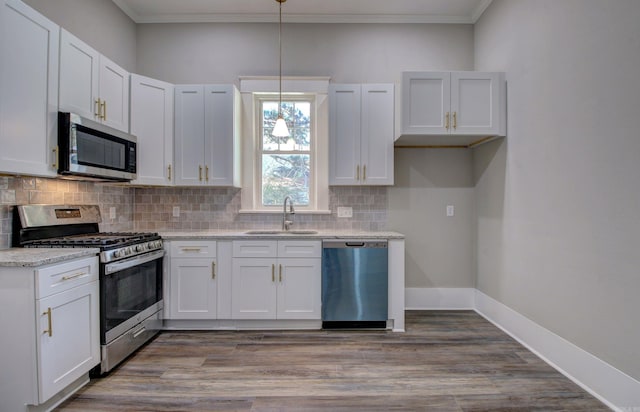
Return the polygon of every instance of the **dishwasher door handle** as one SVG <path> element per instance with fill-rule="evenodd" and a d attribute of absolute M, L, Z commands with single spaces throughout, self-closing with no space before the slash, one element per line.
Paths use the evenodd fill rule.
<path fill-rule="evenodd" d="M 365 243 L 363 242 L 345 242 L 345 246 L 350 247 L 364 247 L 365 245 Z"/>

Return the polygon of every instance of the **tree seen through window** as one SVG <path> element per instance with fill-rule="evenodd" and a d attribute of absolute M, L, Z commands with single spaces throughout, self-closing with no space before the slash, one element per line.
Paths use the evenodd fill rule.
<path fill-rule="evenodd" d="M 267 206 L 282 205 L 283 200 L 286 196 L 290 196 L 295 205 L 308 206 L 310 202 L 310 174 L 312 157 L 311 144 L 311 101 L 282 101 L 282 114 L 290 133 L 290 137 L 273 137 L 271 133 L 278 116 L 278 101 L 270 101 L 264 100 L 262 104 L 261 162 L 262 186 L 262 205 Z"/>

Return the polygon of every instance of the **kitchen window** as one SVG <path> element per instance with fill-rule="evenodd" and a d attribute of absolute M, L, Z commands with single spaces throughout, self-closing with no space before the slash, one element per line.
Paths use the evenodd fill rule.
<path fill-rule="evenodd" d="M 243 111 L 242 192 L 240 213 L 282 213 L 283 198 L 290 195 L 298 213 L 329 213 L 328 166 L 328 111 L 327 102 L 328 78 L 288 78 L 283 81 L 282 113 L 290 133 L 288 138 L 278 138 L 271 135 L 278 113 L 279 100 L 277 79 L 247 77 L 240 80 Z"/>
<path fill-rule="evenodd" d="M 312 203 L 313 187 L 312 171 L 315 161 L 313 127 L 312 128 L 313 98 L 302 96 L 298 98 L 287 97 L 282 103 L 281 111 L 290 133 L 290 137 L 278 137 L 272 136 L 272 131 L 279 113 L 279 101 L 269 98 L 259 99 L 260 149 L 258 173 L 260 174 L 258 181 L 261 187 L 260 193 L 261 207 L 282 206 L 282 201 L 286 196 L 290 196 L 296 206 L 308 206 Z"/>

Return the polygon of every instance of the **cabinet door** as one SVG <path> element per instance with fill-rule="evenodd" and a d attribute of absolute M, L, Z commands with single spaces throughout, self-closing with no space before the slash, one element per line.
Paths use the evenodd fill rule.
<path fill-rule="evenodd" d="M 170 289 L 171 298 L 170 306 L 171 310 L 170 319 L 216 319 L 217 298 L 216 259 L 171 258 L 171 262 Z"/>
<path fill-rule="evenodd" d="M 137 179 L 132 183 L 148 185 L 171 185 L 173 180 L 173 123 L 174 119 L 173 106 L 173 100 L 174 88 L 172 84 L 138 75 L 132 73 L 130 90 L 131 94 L 130 107 L 131 111 L 130 126 L 131 133 L 137 137 L 138 156 L 137 163 Z"/>
<path fill-rule="evenodd" d="M 329 86 L 329 185 L 359 185 L 362 173 L 360 161 L 361 111 L 361 86 L 357 84 L 338 84 Z"/>
<path fill-rule="evenodd" d="M 204 162 L 203 152 L 204 148 L 204 87 L 199 85 L 192 86 L 186 85 L 177 85 L 175 89 L 175 179 L 176 185 L 194 186 L 203 184 Z"/>
<path fill-rule="evenodd" d="M 276 319 L 276 290 L 277 286 L 276 259 L 250 258 L 233 258 L 232 281 L 232 319 Z"/>
<path fill-rule="evenodd" d="M 205 184 L 213 186 L 239 186 L 239 159 L 238 128 L 236 107 L 239 103 L 239 97 L 237 91 L 233 85 L 206 85 L 205 90 L 205 175 Z"/>
<path fill-rule="evenodd" d="M 129 132 L 129 73 L 119 66 L 104 56 L 101 56 L 99 66 L 99 97 L 103 101 L 102 114 L 102 122 L 106 125 L 125 132 Z"/>
<path fill-rule="evenodd" d="M 446 122 L 450 107 L 450 72 L 404 72 L 402 83 L 402 126 L 403 134 L 449 134 Z M 451 122 L 451 118 L 449 118 L 449 126 Z"/>
<path fill-rule="evenodd" d="M 366 185 L 392 185 L 394 180 L 394 89 L 392 84 L 363 84 L 362 89 L 362 116 L 361 163 L 362 167 L 361 182 Z"/>
<path fill-rule="evenodd" d="M 60 111 L 72 112 L 89 119 L 99 120 L 96 115 L 99 110 L 97 106 L 99 83 L 99 62 L 100 56 L 98 52 L 62 28 L 60 36 L 60 93 L 59 97 Z"/>
<path fill-rule="evenodd" d="M 463 135 L 467 134 L 478 135 L 482 134 L 491 135 L 501 134 L 500 127 L 500 107 L 501 73 L 467 72 L 451 72 L 451 133 Z"/>
<path fill-rule="evenodd" d="M 14 0 L 1 0 L 0 6 L 0 76 L 0 172 L 47 176 L 56 176 L 54 148 L 57 137 L 58 65 L 59 27 L 20 1 Z"/>
<path fill-rule="evenodd" d="M 99 321 L 98 282 L 94 281 L 77 287 L 36 301 L 37 331 L 39 337 L 37 346 L 39 370 L 39 399 L 40 403 L 44 402 L 87 372 L 100 362 Z"/>
<path fill-rule="evenodd" d="M 295 258 L 278 259 L 278 268 L 277 279 L 278 283 L 277 300 L 277 319 L 321 319 L 321 258 L 315 258 L 303 259 Z"/>

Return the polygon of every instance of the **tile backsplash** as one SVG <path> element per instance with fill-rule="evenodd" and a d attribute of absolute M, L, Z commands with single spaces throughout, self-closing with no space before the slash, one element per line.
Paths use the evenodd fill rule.
<path fill-rule="evenodd" d="M 100 231 L 134 231 L 133 214 L 133 188 L 111 184 L 55 179 L 51 179 L 28 177 L 0 177 L 0 249 L 5 249 L 11 246 L 13 205 L 36 204 L 99 204 L 103 221 L 100 225 Z M 108 213 L 113 206 L 116 212 L 116 219 L 110 219 Z"/>
<path fill-rule="evenodd" d="M 0 250 L 11 247 L 11 238 L 13 206 L 21 204 L 99 204 L 102 214 L 101 231 L 179 231 L 225 229 L 251 229 L 280 228 L 282 214 L 240 213 L 240 189 L 226 188 L 188 188 L 176 187 L 154 188 L 137 188 L 113 184 L 27 177 L 0 177 Z M 386 187 L 331 187 L 329 205 L 331 214 L 295 214 L 294 227 L 299 229 L 378 230 L 387 230 L 388 197 Z M 353 216 L 349 218 L 336 218 L 336 209 L 340 206 L 353 207 Z M 173 216 L 173 207 L 178 207 L 180 211 L 178 218 Z M 110 208 L 115 208 L 116 218 L 110 219 Z"/>
<path fill-rule="evenodd" d="M 135 193 L 135 211 L 134 215 L 135 229 L 141 231 L 173 231 L 223 229 L 252 229 L 279 228 L 282 221 L 282 214 L 248 213 L 239 213 L 241 202 L 241 189 L 211 188 L 136 188 Z M 326 229 L 385 230 L 387 221 L 387 189 L 383 187 L 331 187 L 329 206 L 332 214 L 296 214 L 294 218 L 294 227 L 298 229 Z M 349 206 L 353 208 L 353 217 L 337 219 L 335 210 L 339 206 Z M 179 207 L 180 217 L 173 217 L 173 207 Z"/>

